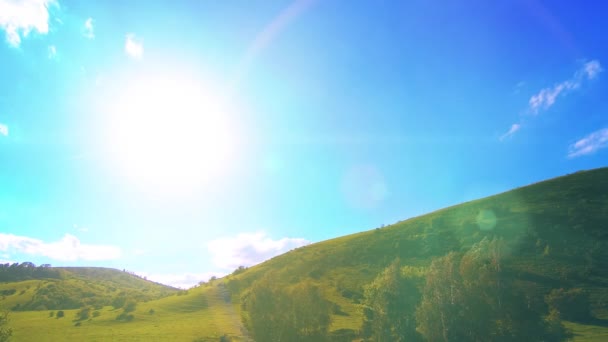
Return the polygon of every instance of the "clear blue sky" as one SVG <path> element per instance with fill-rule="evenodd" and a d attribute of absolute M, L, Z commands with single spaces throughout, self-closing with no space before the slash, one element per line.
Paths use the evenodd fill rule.
<path fill-rule="evenodd" d="M 164 282 L 185 286 L 307 243 L 370 229 L 451 205 L 583 169 L 608 165 L 608 82 L 604 67 L 608 63 L 607 6 L 603 2 L 507 1 L 370 1 L 126 1 L 0 0 L 0 261 L 122 267 Z"/>

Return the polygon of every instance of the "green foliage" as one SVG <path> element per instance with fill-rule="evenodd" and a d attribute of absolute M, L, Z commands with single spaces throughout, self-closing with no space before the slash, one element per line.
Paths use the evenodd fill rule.
<path fill-rule="evenodd" d="M 57 311 L 56 317 L 57 319 L 62 318 L 66 315 L 65 314 L 63 310 L 58 310 L 60 311 Z"/>
<path fill-rule="evenodd" d="M 546 296 L 545 300 L 550 310 L 554 310 L 563 318 L 568 320 L 581 322 L 588 321 L 592 319 L 589 297 L 586 291 L 579 288 L 575 288 L 567 290 L 561 289 L 554 289 Z"/>
<path fill-rule="evenodd" d="M 427 341 L 493 341 L 554 340 L 557 327 L 562 328 L 558 320 L 553 320 L 551 328 L 543 319 L 543 313 L 536 311 L 526 303 L 524 295 L 511 280 L 504 268 L 504 257 L 508 248 L 502 239 L 485 239 L 463 254 L 453 252 L 433 262 L 428 271 L 421 304 L 418 308 L 416 315 L 419 330 Z"/>
<path fill-rule="evenodd" d="M 364 297 L 364 320 L 362 330 L 362 335 L 374 341 L 383 342 L 418 341 L 420 337 L 416 330 L 415 309 L 420 299 L 420 292 L 417 286 L 420 279 L 406 276 L 402 271 L 400 262 L 397 258 L 393 263 L 386 268 L 373 282 L 365 287 Z"/>
<path fill-rule="evenodd" d="M 271 281 L 269 277 L 264 277 L 253 285 L 249 294 L 246 298 L 244 304 L 247 308 L 249 313 L 249 324 L 251 332 L 256 340 L 263 341 L 322 341 L 327 339 L 327 335 L 331 320 L 330 314 L 331 306 L 323 297 L 318 287 L 308 282 L 298 284 L 290 288 L 282 287 Z"/>
<path fill-rule="evenodd" d="M 91 307 L 84 307 L 77 311 L 76 315 L 76 319 L 79 320 L 86 320 L 90 318 L 91 312 Z"/>
<path fill-rule="evenodd" d="M 5 311 L 1 312 L 0 313 L 0 342 L 2 342 L 9 341 L 13 333 L 13 332 L 12 328 L 8 326 L 9 320 L 9 313 Z"/>
<path fill-rule="evenodd" d="M 135 311 L 136 307 L 137 307 L 137 303 L 135 301 L 131 300 L 128 300 L 124 306 L 123 310 L 126 314 L 127 313 Z"/>

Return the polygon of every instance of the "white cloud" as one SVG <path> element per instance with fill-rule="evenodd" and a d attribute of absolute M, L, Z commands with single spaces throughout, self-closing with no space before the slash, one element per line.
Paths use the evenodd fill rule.
<path fill-rule="evenodd" d="M 241 233 L 234 237 L 227 237 L 214 240 L 209 242 L 207 246 L 209 252 L 215 265 L 223 269 L 230 270 L 236 269 L 239 266 L 251 266 L 288 251 L 294 248 L 306 245 L 311 242 L 302 238 L 285 238 L 274 240 L 268 236 L 265 232 L 255 232 L 253 233 Z"/>
<path fill-rule="evenodd" d="M 48 258 L 63 261 L 75 261 L 80 260 L 91 261 L 117 259 L 121 256 L 121 251 L 118 247 L 105 245 L 92 245 L 82 244 L 78 238 L 70 234 L 65 234 L 61 240 L 49 243 L 29 237 L 0 233 L 0 251 L 5 252 L 11 250 L 20 253 L 32 255 L 48 257 Z"/>
<path fill-rule="evenodd" d="M 0 123 L 0 136 L 8 136 L 9 134 L 9 129 L 7 125 L 5 124 Z"/>
<path fill-rule="evenodd" d="M 509 130 L 504 134 L 500 137 L 500 139 L 501 141 L 512 136 L 514 134 L 521 128 L 521 124 L 520 124 L 514 123 L 516 124 L 512 124 Z"/>
<path fill-rule="evenodd" d="M 542 89 L 536 94 L 529 99 L 529 112 L 536 115 L 542 110 L 546 110 L 552 106 L 560 95 L 565 95 L 569 91 L 575 90 L 579 88 L 585 80 L 590 80 L 595 78 L 603 70 L 598 60 L 593 60 L 586 63 L 575 73 L 573 77 L 569 79 L 554 85 L 554 86 Z"/>
<path fill-rule="evenodd" d="M 145 277 L 149 280 L 163 284 L 172 286 L 178 288 L 187 289 L 192 287 L 196 285 L 202 281 L 207 281 L 213 276 L 218 277 L 222 277 L 226 275 L 226 273 L 216 272 L 207 272 L 203 273 L 188 273 L 176 274 L 150 273 L 146 273 L 140 274 Z"/>
<path fill-rule="evenodd" d="M 49 13 L 48 9 L 50 5 L 55 3 L 55 0 L 23 0 L 19 1 L 7 0 L 0 0 L 0 28 L 4 30 L 6 34 L 6 40 L 12 46 L 17 47 L 20 45 L 22 37 L 27 37 L 30 32 L 34 30 L 41 34 L 48 34 L 48 28 Z"/>
<path fill-rule="evenodd" d="M 125 46 L 125 53 L 129 56 L 134 59 L 138 59 L 138 60 L 142 58 L 144 50 L 142 42 L 136 38 L 134 34 L 128 34 L 126 35 Z"/>
<path fill-rule="evenodd" d="M 83 31 L 83 36 L 88 39 L 93 39 L 95 38 L 93 22 L 93 18 L 90 17 L 85 21 Z"/>
<path fill-rule="evenodd" d="M 586 63 L 581 71 L 583 75 L 586 75 L 589 80 L 594 79 L 599 73 L 603 71 L 603 70 L 598 60 L 594 60 Z"/>
<path fill-rule="evenodd" d="M 608 147 L 608 128 L 604 128 L 597 131 L 593 132 L 581 139 L 576 142 L 569 147 L 568 157 L 572 158 L 581 156 L 591 154 L 601 149 Z"/>
<path fill-rule="evenodd" d="M 48 58 L 51 59 L 55 58 L 56 54 L 57 54 L 57 50 L 55 46 L 54 45 L 50 45 L 48 48 Z"/>

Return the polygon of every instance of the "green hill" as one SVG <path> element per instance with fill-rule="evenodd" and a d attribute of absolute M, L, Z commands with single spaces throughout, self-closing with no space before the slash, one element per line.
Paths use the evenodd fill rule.
<path fill-rule="evenodd" d="M 607 317 L 608 302 L 608 167 L 589 171 L 583 171 L 520 188 L 490 197 L 461 204 L 387 226 L 302 247 L 227 278 L 235 300 L 247 292 L 253 282 L 265 275 L 271 276 L 272 282 L 290 286 L 310 279 L 324 289 L 325 296 L 339 307 L 340 315 L 334 315 L 332 329 L 360 329 L 362 318 L 361 301 L 363 297 L 363 287 L 370 282 L 398 256 L 405 265 L 426 267 L 433 259 L 444 255 L 451 251 L 465 251 L 485 237 L 502 237 L 510 247 L 508 269 L 516 280 L 528 282 L 536 289 L 537 296 L 542 298 L 552 288 L 582 288 L 590 294 L 591 306 L 596 317 Z"/>
<path fill-rule="evenodd" d="M 2 307 L 17 311 L 76 309 L 87 306 L 101 307 L 109 305 L 122 298 L 127 298 L 139 301 L 147 301 L 162 298 L 178 291 L 174 288 L 146 280 L 132 274 L 114 269 L 89 267 L 51 267 L 47 265 L 36 267 L 32 263 L 26 262 L 21 264 L 5 265 L 0 272 L 0 301 Z M 5 281 L 9 279 L 13 281 Z"/>
<path fill-rule="evenodd" d="M 79 340 L 129 340 L 218 341 L 224 335 L 235 341 L 249 340 L 241 320 L 248 317 L 247 299 L 258 280 L 284 288 L 300 288 L 306 284 L 316 285 L 325 299 L 331 302 L 331 333 L 335 341 L 347 341 L 357 334 L 363 323 L 364 287 L 369 284 L 397 257 L 401 264 L 425 271 L 433 261 L 453 251 L 465 252 L 484 239 L 502 238 L 508 247 L 504 267 L 506 274 L 519 284 L 525 284 L 535 299 L 544 303 L 544 297 L 554 289 L 580 289 L 588 295 L 592 317 L 585 321 L 565 322 L 566 327 L 573 329 L 575 341 L 605 341 L 608 334 L 608 168 L 580 172 L 519 188 L 504 193 L 454 206 L 387 226 L 302 247 L 250 268 L 237 270 L 234 274 L 209 284 L 158 299 L 140 298 L 131 321 L 117 321 L 116 317 L 124 311 L 108 306 L 98 309 L 98 316 L 82 321 L 75 320 L 77 310 L 66 311 L 64 319 L 50 318 L 50 311 L 14 311 L 11 317 L 15 341 L 45 340 L 52 341 Z M 144 280 L 114 270 L 85 268 L 59 270 L 70 274 L 61 279 L 31 280 L 0 284 L 0 291 L 12 288 L 17 292 L 3 299 L 5 307 L 16 304 L 15 298 L 23 295 L 22 306 L 34 299 L 36 291 L 51 285 L 68 284 L 111 294 L 123 291 L 153 292 L 159 297 L 169 294 L 148 281 L 146 287 L 138 287 Z"/>

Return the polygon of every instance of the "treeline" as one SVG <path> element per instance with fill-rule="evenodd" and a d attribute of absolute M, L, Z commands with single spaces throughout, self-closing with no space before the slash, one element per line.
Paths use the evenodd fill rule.
<path fill-rule="evenodd" d="M 63 275 L 61 270 L 53 269 L 50 264 L 45 264 L 38 266 L 30 262 L 22 262 L 24 263 L 0 264 L 0 282 L 11 282 L 35 279 L 42 279 L 46 278 L 53 279 L 62 279 Z"/>
<path fill-rule="evenodd" d="M 561 323 L 562 318 L 581 321 L 592 319 L 589 302 L 584 291 L 576 289 L 565 290 L 558 289 L 541 296 L 534 284 L 516 280 L 506 265 L 509 248 L 503 240 L 485 238 L 466 252 L 451 252 L 434 260 L 429 267 L 421 268 L 402 266 L 398 258 L 365 287 L 361 306 L 363 310 L 363 320 L 359 331 L 344 329 L 330 333 L 331 314 L 340 314 L 332 304 L 325 300 L 320 288 L 309 282 L 302 283 L 289 287 L 279 286 L 269 274 L 255 282 L 242 298 L 242 305 L 245 312 L 244 320 L 256 341 L 351 341 L 356 338 L 374 342 L 429 341 L 563 341 L 573 336 Z"/>

